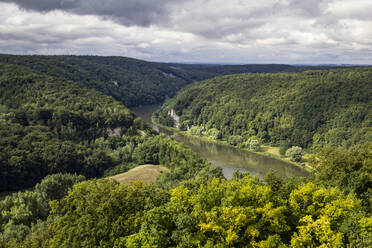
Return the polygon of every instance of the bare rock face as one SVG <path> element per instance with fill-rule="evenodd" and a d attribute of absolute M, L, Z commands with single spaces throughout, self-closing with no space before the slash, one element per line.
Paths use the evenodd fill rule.
<path fill-rule="evenodd" d="M 174 126 L 175 128 L 179 128 L 180 122 L 180 118 L 176 113 L 174 109 L 170 109 L 172 110 L 168 111 L 168 115 L 170 115 L 174 122 Z"/>
<path fill-rule="evenodd" d="M 97 128 L 92 127 L 87 130 L 92 134 L 96 134 L 95 135 L 99 134 L 103 131 L 105 130 L 107 135 L 110 137 L 117 136 L 122 136 L 124 132 L 124 128 L 120 127 L 112 128 L 105 128 L 107 129 Z"/>
<path fill-rule="evenodd" d="M 170 73 L 162 72 L 164 76 L 172 78 L 176 78 L 176 76 L 174 74 Z"/>
<path fill-rule="evenodd" d="M 118 127 L 113 129 L 111 128 L 107 128 L 106 131 L 109 137 L 117 136 L 121 136 L 123 132 L 123 129 L 120 127 Z"/>

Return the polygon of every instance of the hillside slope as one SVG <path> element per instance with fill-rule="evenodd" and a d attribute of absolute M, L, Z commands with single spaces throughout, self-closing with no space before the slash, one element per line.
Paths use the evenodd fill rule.
<path fill-rule="evenodd" d="M 305 70 L 307 68 L 287 65 L 271 64 L 273 65 L 206 65 L 168 64 L 142 61 L 137 59 L 122 57 L 84 56 L 44 56 L 36 55 L 30 56 L 8 55 L 0 55 L 0 62 L 8 64 L 20 65 L 27 68 L 33 72 L 38 74 L 42 74 L 74 81 L 85 87 L 93 88 L 105 94 L 113 97 L 128 107 L 161 103 L 166 99 L 173 96 L 181 89 L 190 83 L 214 77 L 220 75 L 224 75 L 249 72 L 256 73 L 281 72 L 292 72 Z"/>
<path fill-rule="evenodd" d="M 190 85 L 180 92 L 178 96 L 166 103 L 158 114 L 158 121 L 168 125 L 174 125 L 167 114 L 172 108 L 180 118 L 180 128 L 199 126 L 207 133 L 212 129 L 220 134 L 221 138 L 226 140 L 237 135 L 239 142 L 244 142 L 253 136 L 264 142 L 288 147 L 293 145 L 316 148 L 327 145 L 348 147 L 372 140 L 372 68 L 349 68 L 324 71 L 308 71 L 301 73 L 255 74 L 246 74 L 218 77 Z"/>
<path fill-rule="evenodd" d="M 107 95 L 112 96 L 123 103 L 127 106 L 133 106 L 151 104 L 161 102 L 169 96 L 173 96 L 178 90 L 193 80 L 190 76 L 181 71 L 168 68 L 159 64 L 133 59 L 121 57 L 70 56 L 26 56 L 0 55 L 0 62 L 24 66 L 36 73 L 40 73 L 75 81 L 84 86 L 96 89 Z"/>
<path fill-rule="evenodd" d="M 137 129 L 145 126 L 130 111 L 121 104 L 110 97 L 104 95 L 93 89 L 86 89 L 73 82 L 58 78 L 33 73 L 29 69 L 14 65 L 0 64 L 0 141 L 1 171 L 0 190 L 13 190 L 31 186 L 48 174 L 63 172 L 78 173 L 91 177 L 102 175 L 104 170 L 114 165 L 108 153 L 99 147 L 94 141 L 102 137 L 110 136 L 114 133 L 131 136 L 137 135 Z"/>

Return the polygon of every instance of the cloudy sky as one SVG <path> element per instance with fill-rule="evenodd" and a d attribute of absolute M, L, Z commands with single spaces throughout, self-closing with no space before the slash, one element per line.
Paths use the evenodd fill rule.
<path fill-rule="evenodd" d="M 21 54 L 66 54 L 113 55 L 133 57 L 152 61 L 175 62 L 254 63 L 323 63 L 372 64 L 372 0 L 367 0 L 0 0 L 0 53 Z"/>

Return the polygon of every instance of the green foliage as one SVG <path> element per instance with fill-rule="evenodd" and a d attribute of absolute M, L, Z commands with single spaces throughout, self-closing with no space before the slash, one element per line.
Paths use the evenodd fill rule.
<path fill-rule="evenodd" d="M 82 174 L 88 178 L 106 175 L 110 175 L 114 172 L 124 172 L 135 166 L 148 163 L 155 164 L 161 164 L 171 169 L 173 176 L 166 176 L 162 178 L 165 184 L 174 185 L 185 179 L 191 178 L 208 165 L 190 150 L 183 147 L 170 139 L 154 135 L 148 126 L 135 116 L 119 102 L 94 90 L 80 87 L 77 83 L 47 76 L 32 74 L 29 69 L 18 66 L 0 64 L 0 116 L 0 162 L 1 170 L 0 191 L 21 189 L 33 186 L 44 177 L 49 174 L 64 172 Z M 145 137 L 139 134 L 145 132 Z"/>
<path fill-rule="evenodd" d="M 325 246 L 340 247 L 344 247 L 344 233 L 341 232 L 341 226 L 347 218 L 352 218 L 351 211 L 356 208 L 358 203 L 355 198 L 349 195 L 345 198 L 341 192 L 335 188 L 326 190 L 326 189 L 316 187 L 313 183 L 308 183 L 295 190 L 291 193 L 289 203 L 291 210 L 299 218 L 299 226 L 297 226 L 298 232 L 295 233 L 291 240 L 291 247 L 312 247 L 321 245 Z"/>
<path fill-rule="evenodd" d="M 280 155 L 283 155 L 281 156 L 285 155 L 286 151 L 290 148 L 290 146 L 289 142 L 285 141 L 280 141 L 280 150 L 279 148 Z"/>
<path fill-rule="evenodd" d="M 53 200 L 60 199 L 67 195 L 68 192 L 72 187 L 74 185 L 85 180 L 85 177 L 81 175 L 64 174 L 58 173 L 60 174 L 55 174 L 46 176 L 40 183 L 36 184 L 34 191 L 44 194 L 47 201 Z"/>
<path fill-rule="evenodd" d="M 28 68 L 38 74 L 43 74 L 74 81 L 85 87 L 94 88 L 105 94 L 113 97 L 127 106 L 134 106 L 158 103 L 162 102 L 169 96 L 173 96 L 176 92 L 194 79 L 192 75 L 183 70 L 174 69 L 170 67 L 160 64 L 147 62 L 123 57 L 72 56 L 26 56 L 0 55 L 0 62 L 16 65 L 20 65 Z"/>
<path fill-rule="evenodd" d="M 0 63 L 0 187 L 0 191 L 22 189 L 33 186 L 46 175 L 63 172 L 84 174 L 87 178 L 98 177 L 128 170 L 137 165 L 146 163 L 161 164 L 169 168 L 172 173 L 163 173 L 157 182 L 158 190 L 176 186 L 191 178 L 190 185 L 197 185 L 208 177 L 221 176 L 221 171 L 213 168 L 195 153 L 169 138 L 154 134 L 147 125 L 137 118 L 119 102 L 92 89 L 83 88 L 76 83 L 59 78 L 33 73 L 28 68 Z M 66 212 L 53 215 L 47 220 L 49 213 L 49 201 L 64 197 L 73 184 L 85 178 L 81 176 L 76 176 L 57 174 L 46 178 L 32 190 L 12 194 L 0 202 L 0 246 L 16 247 L 20 241 L 24 242 L 24 247 L 37 247 L 44 246 L 43 241 L 51 237 L 60 220 L 59 215 Z M 63 239 L 76 239 L 71 236 L 63 236 L 65 231 L 61 231 L 61 238 L 51 241 L 52 246 L 59 247 L 67 242 Z M 105 235 L 99 232 L 100 226 L 108 224 L 108 219 L 93 229 L 101 237 L 96 240 L 82 241 L 84 246 L 101 239 Z M 120 235 L 129 227 L 120 227 L 123 220 L 119 219 L 112 233 Z M 133 218 L 121 217 L 131 224 L 137 218 L 138 211 L 132 208 Z M 116 197 L 101 203 L 108 208 L 115 206 Z M 76 203 L 89 195 L 88 193 L 70 204 L 73 212 Z M 93 217 L 80 220 L 88 225 L 94 223 Z M 129 203 L 140 202 L 139 198 L 135 198 L 131 194 Z M 108 209 L 98 210 L 99 217 Z M 93 204 L 88 208 L 93 208 L 97 202 L 86 202 Z M 52 213 L 63 209 L 53 208 Z M 99 196 L 96 200 L 101 201 L 104 197 Z M 113 246 L 109 238 L 106 242 Z M 116 218 L 113 212 L 111 218 Z"/>
<path fill-rule="evenodd" d="M 114 247 L 115 243 L 119 241 L 120 237 L 126 237 L 138 231 L 141 225 L 140 221 L 145 212 L 149 210 L 165 203 L 169 197 L 168 193 L 153 187 L 142 184 L 138 184 L 131 187 L 106 180 L 92 180 L 75 186 L 74 191 L 61 201 L 51 203 L 52 209 L 51 214 L 59 217 L 54 225 L 55 231 L 53 237 L 50 241 L 50 247 Z"/>
<path fill-rule="evenodd" d="M 303 152 L 302 148 L 297 146 L 294 146 L 290 148 L 286 151 L 285 155 L 290 158 L 291 161 L 300 162 L 301 162 L 303 154 Z"/>
<path fill-rule="evenodd" d="M 187 121 L 191 125 L 198 126 L 213 127 L 219 130 L 226 141 L 232 136 L 242 136 L 246 141 L 250 136 L 255 136 L 264 143 L 276 144 L 282 146 L 282 153 L 291 146 L 297 146 L 317 150 L 326 145 L 346 148 L 365 143 L 372 139 L 372 70 L 369 66 L 364 68 L 347 68 L 334 70 L 314 71 L 307 71 L 300 73 L 254 74 L 246 74 L 218 77 L 201 82 L 197 82 L 183 89 L 176 97 L 165 104 L 159 112 L 159 118 L 165 118 L 168 109 L 174 109 L 182 121 Z"/>
<path fill-rule="evenodd" d="M 317 172 L 312 183 L 300 179 L 283 180 L 270 172 L 264 182 L 247 174 L 235 173 L 234 178 L 228 181 L 222 178 L 222 170 L 214 168 L 189 149 L 171 139 L 158 135 L 120 103 L 102 92 L 132 106 L 160 102 L 191 81 L 234 72 L 260 72 L 301 71 L 306 68 L 278 65 L 228 66 L 158 64 L 116 57 L 62 56 L 18 56 L 0 55 L 0 64 L 0 191 L 31 187 L 44 178 L 34 189 L 12 194 L 0 201 L 0 247 L 239 247 L 371 247 L 371 194 L 371 146 L 360 146 L 350 151 L 327 149 L 315 160 Z M 173 120 L 167 115 L 169 106 L 176 111 L 183 129 L 193 126 L 191 133 L 213 139 L 224 139 L 232 144 L 255 150 L 259 149 L 259 142 L 280 143 L 284 151 L 294 145 L 317 149 L 325 145 L 350 147 L 371 140 L 371 71 L 368 67 L 326 71 L 310 71 L 299 74 L 240 75 L 213 79 L 188 87 L 175 99 L 169 101 L 155 116 L 162 123 L 173 126 Z M 97 177 L 123 172 L 143 163 L 161 164 L 169 169 L 170 173 L 162 173 L 153 185 L 145 185 L 138 183 L 128 186 L 103 179 L 96 179 L 77 184 L 71 192 L 71 186 L 84 180 L 83 176 L 67 174 L 45 175 L 61 172 L 81 173 L 88 177 Z"/>
<path fill-rule="evenodd" d="M 73 185 L 86 179 L 82 176 L 67 174 L 56 174 L 54 175 L 50 175 L 44 178 L 41 182 L 36 185 L 34 190 L 29 190 L 22 192 L 14 193 L 6 197 L 0 201 L 0 243 L 9 241 L 13 239 L 19 240 L 23 240 L 27 234 L 31 232 L 32 225 L 36 224 L 37 221 L 46 219 L 49 214 L 49 201 L 60 199 L 67 195 L 67 192 L 72 189 Z"/>
<path fill-rule="evenodd" d="M 359 201 L 352 195 L 346 195 L 335 188 L 328 188 L 310 183 L 298 183 L 278 181 L 272 173 L 267 185 L 245 173 L 230 180 L 214 178 L 203 182 L 197 186 L 188 183 L 170 190 L 162 190 L 153 185 L 135 184 L 131 186 L 123 185 L 107 180 L 91 180 L 75 186 L 73 191 L 63 199 L 52 203 L 50 228 L 44 227 L 37 229 L 27 237 L 23 244 L 29 244 L 33 241 L 43 247 L 248 247 L 344 247 L 354 241 L 353 235 L 358 235 L 357 244 L 366 244 L 371 225 L 370 218 L 365 218 L 359 215 Z M 356 223 L 351 229 L 344 229 L 351 222 Z M 44 234 L 36 230 L 45 230 Z"/>
<path fill-rule="evenodd" d="M 204 131 L 204 127 L 197 126 L 193 126 L 189 129 L 189 133 L 196 136 L 202 136 Z"/>
<path fill-rule="evenodd" d="M 42 74 L 74 81 L 85 87 L 93 88 L 105 94 L 113 97 L 127 106 L 135 106 L 160 103 L 166 99 L 175 95 L 183 87 L 192 82 L 214 77 L 218 75 L 223 75 L 248 72 L 262 73 L 267 72 L 294 71 L 301 71 L 305 69 L 304 67 L 297 67 L 285 65 L 259 65 L 229 66 L 216 66 L 169 64 L 153 63 L 125 57 L 76 56 L 30 56 L 0 55 L 0 63 L 22 66 L 37 74 Z"/>
<path fill-rule="evenodd" d="M 221 132 L 218 129 L 214 128 L 210 128 L 212 129 L 208 129 L 206 132 L 206 135 L 210 137 L 214 140 L 218 140 L 222 138 Z"/>
<path fill-rule="evenodd" d="M 234 136 L 230 136 L 228 139 L 228 143 L 231 145 L 236 146 L 242 143 L 243 141 L 243 137 L 239 135 L 232 135 Z"/>
<path fill-rule="evenodd" d="M 163 173 L 158 180 L 159 185 L 166 188 L 177 186 L 184 181 L 197 177 L 207 171 L 209 172 L 211 176 L 222 176 L 222 172 L 217 169 L 212 168 L 207 162 L 199 157 L 196 153 L 180 144 L 169 138 L 165 138 L 161 136 L 158 136 L 151 139 L 148 139 L 136 148 L 133 153 L 133 160 L 138 164 L 160 164 L 170 169 L 172 173 Z"/>
<path fill-rule="evenodd" d="M 253 138 L 254 139 L 250 139 L 249 145 L 249 149 L 252 151 L 259 151 L 260 149 L 260 144 L 258 140 Z"/>
<path fill-rule="evenodd" d="M 372 145 L 371 143 L 358 149 L 352 150 L 336 149 L 326 148 L 320 153 L 318 161 L 314 161 L 313 165 L 316 169 L 316 180 L 326 185 L 335 186 L 343 190 L 347 193 L 351 192 L 356 194 L 362 201 L 363 206 L 370 212 L 372 211 Z"/>
<path fill-rule="evenodd" d="M 104 170 L 115 165 L 111 153 L 116 147 L 99 147 L 98 140 L 102 138 L 115 139 L 108 136 L 116 130 L 118 135 L 129 136 L 137 136 L 138 132 L 134 115 L 125 107 L 111 98 L 103 95 L 97 91 L 84 88 L 73 82 L 47 76 L 34 74 L 27 69 L 19 66 L 0 64 L 0 103 L 1 107 L 0 120 L 0 161 L 1 170 L 0 191 L 9 190 L 15 190 L 30 187 L 47 175 L 61 172 L 78 173 L 90 177 L 101 176 Z M 144 130 L 150 132 L 147 125 Z"/>

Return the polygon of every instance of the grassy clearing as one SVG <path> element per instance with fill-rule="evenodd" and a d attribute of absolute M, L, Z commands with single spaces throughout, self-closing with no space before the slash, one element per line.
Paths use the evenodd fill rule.
<path fill-rule="evenodd" d="M 128 184 L 132 181 L 141 181 L 145 183 L 150 183 L 155 181 L 161 172 L 169 172 L 169 169 L 162 166 L 158 165 L 145 164 L 134 168 L 124 173 L 109 177 L 120 183 L 127 184 Z"/>
<path fill-rule="evenodd" d="M 262 145 L 261 148 L 264 152 L 270 153 L 278 156 L 282 156 L 280 154 L 280 148 L 278 147 L 274 147 L 266 146 Z"/>

